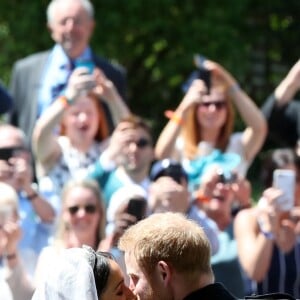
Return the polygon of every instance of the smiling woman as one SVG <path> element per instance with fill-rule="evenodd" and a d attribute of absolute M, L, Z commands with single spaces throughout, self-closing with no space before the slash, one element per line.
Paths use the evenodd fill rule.
<path fill-rule="evenodd" d="M 57 230 L 51 245 L 43 249 L 39 257 L 35 274 L 36 282 L 39 283 L 48 274 L 45 274 L 48 268 L 61 254 L 64 249 L 69 248 L 80 247 L 84 244 L 96 250 L 98 248 L 100 241 L 104 238 L 105 216 L 103 202 L 100 191 L 96 182 L 87 179 L 83 180 L 77 180 L 69 181 L 64 187 L 62 194 L 62 209 L 57 221 Z"/>
<path fill-rule="evenodd" d="M 264 142 L 266 131 L 266 122 L 261 112 L 254 102 L 238 85 L 234 77 L 220 65 L 210 60 L 203 60 L 202 64 L 199 68 L 199 72 L 205 70 L 209 80 L 204 78 L 199 75 L 190 82 L 186 90 L 186 94 L 161 133 L 159 137 L 155 148 L 156 156 L 161 159 L 170 157 L 183 161 L 185 166 L 189 166 L 190 161 L 207 155 L 216 149 L 222 152 L 235 153 L 241 157 L 241 161 L 237 169 L 240 175 L 245 176 L 249 166 Z M 234 106 L 235 106 L 246 126 L 242 132 L 234 133 Z"/>
<path fill-rule="evenodd" d="M 132 300 L 137 299 L 124 283 L 124 276 L 120 268 L 109 253 L 101 252 L 96 252 L 88 246 L 84 246 L 81 248 L 77 248 L 65 250 L 49 269 L 47 279 L 38 286 L 32 300 L 37 300 L 41 299 L 48 300 L 81 300 L 85 299 L 92 300 Z"/>
<path fill-rule="evenodd" d="M 94 70 L 93 74 L 87 73 L 85 68 L 80 67 L 75 69 L 70 78 L 64 96 L 59 96 L 38 120 L 35 126 L 33 134 L 33 149 L 36 160 L 37 176 L 40 185 L 43 187 L 45 182 L 52 187 L 59 196 L 64 183 L 73 178 L 77 179 L 86 177 L 89 166 L 95 163 L 106 146 L 109 135 L 108 122 L 104 110 L 103 101 L 105 101 L 110 109 L 115 127 L 121 119 L 129 114 L 129 111 L 113 85 L 100 70 Z M 57 133 L 57 127 L 59 127 L 59 132 Z"/>

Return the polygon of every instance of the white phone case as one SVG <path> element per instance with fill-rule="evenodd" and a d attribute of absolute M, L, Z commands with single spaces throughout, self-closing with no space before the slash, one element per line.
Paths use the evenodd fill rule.
<path fill-rule="evenodd" d="M 283 195 L 277 198 L 277 203 L 279 208 L 284 211 L 288 211 L 293 208 L 294 204 L 295 182 L 295 171 L 292 170 L 276 169 L 273 174 L 273 186 L 279 189 L 283 192 Z"/>

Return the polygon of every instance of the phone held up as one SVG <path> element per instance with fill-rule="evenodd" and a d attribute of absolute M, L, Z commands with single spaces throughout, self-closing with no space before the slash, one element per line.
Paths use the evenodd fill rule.
<path fill-rule="evenodd" d="M 197 55 L 194 55 L 194 62 L 198 69 L 198 79 L 199 79 L 203 80 L 207 88 L 208 92 L 208 94 L 210 93 L 211 83 L 211 71 L 207 69 L 204 67 L 204 63 L 206 59 L 205 57 L 199 54 L 195 54 Z"/>
<path fill-rule="evenodd" d="M 75 61 L 75 67 L 86 67 L 84 68 L 88 69 L 89 74 L 92 74 L 94 70 L 95 66 L 94 62 L 90 60 L 77 60 L 79 61 Z"/>
<path fill-rule="evenodd" d="M 294 206 L 295 183 L 295 177 L 296 179 L 295 171 L 293 170 L 281 169 L 276 169 L 273 173 L 273 185 L 274 187 L 279 189 L 282 191 L 282 195 L 280 196 L 276 199 L 277 203 L 279 209 L 283 211 L 287 211 L 291 210 Z"/>
<path fill-rule="evenodd" d="M 127 209 L 127 213 L 136 217 L 137 221 L 142 220 L 144 217 L 145 219 L 146 213 L 147 203 L 145 199 L 141 197 L 134 197 L 129 200 Z"/>
<path fill-rule="evenodd" d="M 237 179 L 237 174 L 231 171 L 228 171 L 226 172 L 222 170 L 218 172 L 219 179 L 218 177 L 218 182 L 225 184 L 229 184 L 234 183 L 236 182 L 238 178 Z"/>
<path fill-rule="evenodd" d="M 198 54 L 194 56 L 194 61 L 197 68 L 197 70 L 193 71 L 188 78 L 183 84 L 182 86 L 182 90 L 186 93 L 189 88 L 194 80 L 197 79 L 201 79 L 205 84 L 206 85 L 208 94 L 210 93 L 211 83 L 211 71 L 205 68 L 203 64 L 206 58 L 203 56 Z"/>

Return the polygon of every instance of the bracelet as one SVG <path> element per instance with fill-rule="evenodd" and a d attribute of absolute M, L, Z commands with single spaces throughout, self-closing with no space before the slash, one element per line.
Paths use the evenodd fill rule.
<path fill-rule="evenodd" d="M 275 238 L 273 233 L 272 232 L 268 232 L 261 230 L 260 231 L 266 238 L 266 239 L 270 240 L 274 240 Z"/>
<path fill-rule="evenodd" d="M 170 110 L 166 110 L 164 114 L 165 114 L 166 117 L 178 125 L 182 126 L 181 125 L 183 124 L 183 120 L 179 115 L 174 112 Z"/>
<path fill-rule="evenodd" d="M 35 192 L 31 194 L 30 195 L 26 194 L 26 198 L 30 201 L 32 201 L 36 198 L 39 197 L 38 193 Z"/>
<path fill-rule="evenodd" d="M 266 239 L 270 240 L 274 240 L 275 238 L 274 234 L 273 233 L 269 231 L 265 231 L 263 228 L 263 225 L 261 220 L 260 219 L 259 217 L 258 220 L 257 220 L 260 231 L 266 238 Z"/>
<path fill-rule="evenodd" d="M 16 258 L 17 256 L 17 254 L 15 253 L 11 253 L 13 254 L 6 254 L 5 257 L 7 260 L 11 260 Z"/>
<path fill-rule="evenodd" d="M 230 94 L 233 94 L 241 90 L 241 89 L 238 83 L 233 84 L 232 86 L 230 86 L 228 90 Z"/>
<path fill-rule="evenodd" d="M 198 203 L 208 203 L 210 200 L 210 198 L 202 193 L 201 191 L 196 191 L 196 193 L 195 198 Z"/>

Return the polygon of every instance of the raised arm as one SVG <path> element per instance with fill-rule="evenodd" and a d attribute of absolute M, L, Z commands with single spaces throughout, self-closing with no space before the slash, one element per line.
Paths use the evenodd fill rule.
<path fill-rule="evenodd" d="M 281 191 L 274 188 L 270 188 L 265 190 L 261 199 L 257 207 L 243 210 L 239 212 L 234 221 L 234 232 L 237 243 L 238 253 L 241 264 L 249 277 L 259 282 L 264 279 L 269 269 L 273 251 L 273 248 L 275 244 L 283 253 L 291 251 L 295 243 L 295 234 L 293 229 L 283 219 L 283 213 L 276 208 L 276 198 L 281 195 Z"/>
<path fill-rule="evenodd" d="M 50 203 L 39 193 L 39 191 L 33 188 L 33 173 L 31 164 L 28 161 L 21 157 L 13 157 L 9 159 L 8 165 L 12 168 L 13 172 L 14 181 L 18 183 L 19 189 L 24 192 L 25 192 L 27 199 L 31 204 L 36 213 L 44 223 L 52 223 L 55 217 L 55 213 L 54 209 Z M 3 162 L 0 166 L 4 167 Z"/>
<path fill-rule="evenodd" d="M 275 94 L 276 101 L 278 105 L 283 105 L 287 103 L 292 100 L 295 95 L 300 88 L 300 58 L 296 63 L 291 69 L 287 75 L 278 86 L 275 90 L 274 94 Z"/>
<path fill-rule="evenodd" d="M 23 267 L 20 256 L 18 252 L 18 244 L 20 240 L 22 235 L 20 226 L 17 221 L 9 220 L 11 221 L 6 222 L 1 229 L 0 246 L 0 252 L 3 256 L 3 260 L 4 272 L 3 271 L 4 278 L 10 288 L 14 300 L 31 299 L 34 291 L 34 287 Z"/>
<path fill-rule="evenodd" d="M 185 121 L 189 109 L 201 101 L 202 95 L 206 93 L 206 88 L 203 81 L 195 79 L 193 82 L 188 91 L 174 112 L 170 112 L 169 119 L 170 119 L 167 124 L 162 131 L 159 137 L 155 147 L 155 155 L 157 159 L 162 159 L 170 157 L 177 158 L 176 155 L 175 143 L 181 129 L 181 126 Z"/>
<path fill-rule="evenodd" d="M 220 65 L 211 61 L 206 61 L 205 64 L 206 67 L 211 70 L 216 77 L 220 77 L 226 84 L 228 88 L 228 92 L 234 104 L 246 125 L 247 126 L 243 134 L 242 140 L 244 151 L 245 158 L 250 162 L 254 159 L 256 155 L 261 148 L 265 140 L 267 132 L 267 124 L 265 119 L 263 115 L 260 110 L 252 99 L 241 89 L 232 75 Z"/>
<path fill-rule="evenodd" d="M 295 95 L 300 89 L 300 60 L 292 67 L 292 68 L 287 75 L 281 82 L 275 90 L 262 105 L 261 109 L 268 123 L 269 131 L 269 138 L 277 144 L 283 147 L 295 147 L 300 135 L 299 128 L 300 130 L 299 123 L 300 103 L 297 101 L 293 101 Z"/>
<path fill-rule="evenodd" d="M 71 76 L 65 93 L 65 97 L 60 97 L 56 100 L 53 103 L 37 121 L 33 133 L 32 144 L 35 157 L 37 161 L 37 165 L 38 171 L 46 172 L 53 167 L 61 154 L 61 150 L 58 142 L 57 135 L 54 131 L 55 127 L 60 123 L 64 112 L 68 104 L 75 101 L 80 95 L 81 91 L 92 89 L 95 85 L 94 75 L 87 73 L 85 68 L 76 68 Z"/>
<path fill-rule="evenodd" d="M 46 172 L 52 168 L 55 164 L 59 157 L 61 152 L 54 129 L 59 123 L 63 114 L 65 107 L 62 101 L 56 100 L 45 112 L 37 121 L 33 131 L 32 144 L 34 156 L 36 160 L 38 172 L 39 174 L 39 171 Z"/>
<path fill-rule="evenodd" d="M 251 208 L 249 209 L 245 209 L 240 211 L 235 218 L 234 223 L 234 230 L 235 238 L 237 242 L 237 246 L 239 259 L 242 266 L 245 271 L 250 278 L 256 281 L 262 281 L 268 271 L 270 265 L 270 261 L 272 256 L 273 242 L 272 240 L 266 238 L 258 229 L 255 209 Z"/>
<path fill-rule="evenodd" d="M 125 102 L 120 95 L 117 90 L 112 81 L 109 80 L 100 69 L 96 69 L 95 72 L 97 86 L 94 89 L 96 93 L 97 94 L 107 103 L 112 114 L 113 121 L 115 126 L 117 126 L 120 121 L 125 118 L 129 116 L 130 112 L 130 111 Z"/>

